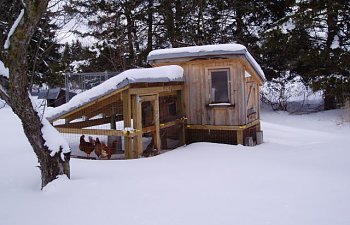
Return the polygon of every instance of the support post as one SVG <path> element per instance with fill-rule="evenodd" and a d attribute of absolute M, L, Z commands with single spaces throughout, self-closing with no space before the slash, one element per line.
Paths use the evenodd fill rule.
<path fill-rule="evenodd" d="M 153 103 L 154 121 L 156 129 L 155 132 L 155 138 L 154 136 L 155 141 L 155 145 L 158 152 L 161 150 L 161 145 L 160 130 L 160 126 L 159 109 L 159 97 L 157 94 L 157 96 Z"/>
<path fill-rule="evenodd" d="M 244 145 L 243 134 L 243 130 L 237 130 L 237 144 L 239 144 Z"/>
<path fill-rule="evenodd" d="M 127 127 L 131 127 L 131 100 L 130 95 L 128 91 L 124 91 L 123 94 L 123 111 L 124 125 L 124 129 Z M 132 154 L 132 146 L 131 142 L 132 140 L 130 136 L 125 136 L 124 139 L 124 151 L 125 157 L 126 159 L 130 159 L 133 157 Z"/>
<path fill-rule="evenodd" d="M 183 121 L 179 128 L 179 137 L 180 145 L 185 145 L 186 143 L 185 132 L 186 132 L 185 128 L 186 124 L 185 126 L 184 109 L 183 100 L 184 100 L 183 96 L 183 92 L 182 90 L 178 90 L 176 93 L 177 98 L 176 101 L 176 111 L 177 115 L 182 117 Z"/>
<path fill-rule="evenodd" d="M 116 111 L 115 107 L 113 107 L 111 116 L 110 127 L 111 129 L 116 130 Z"/>
<path fill-rule="evenodd" d="M 143 151 L 142 136 L 142 107 L 141 102 L 142 104 L 140 97 L 137 95 L 132 95 L 131 100 L 132 104 L 133 124 L 133 128 L 139 133 L 134 137 L 133 141 L 134 151 L 134 158 L 138 158 L 142 156 Z"/>

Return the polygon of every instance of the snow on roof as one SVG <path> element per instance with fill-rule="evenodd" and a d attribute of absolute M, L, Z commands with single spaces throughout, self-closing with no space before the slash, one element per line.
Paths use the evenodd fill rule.
<path fill-rule="evenodd" d="M 77 108 L 119 89 L 120 89 L 132 83 L 143 83 L 170 82 L 183 81 L 183 68 L 175 65 L 165 66 L 153 68 L 131 69 L 123 72 L 105 81 L 99 85 L 94 87 L 91 89 L 79 94 L 75 96 L 67 103 L 53 109 L 47 111 L 46 116 L 48 120 L 53 120 L 66 113 Z"/>
<path fill-rule="evenodd" d="M 179 58 L 190 57 L 216 56 L 219 55 L 244 55 L 251 64 L 258 74 L 263 80 L 266 80 L 264 73 L 260 66 L 248 51 L 245 46 L 238 44 L 219 44 L 217 45 L 209 45 L 197 46 L 177 48 L 165 49 L 154 50 L 150 52 L 147 58 L 148 61 Z"/>

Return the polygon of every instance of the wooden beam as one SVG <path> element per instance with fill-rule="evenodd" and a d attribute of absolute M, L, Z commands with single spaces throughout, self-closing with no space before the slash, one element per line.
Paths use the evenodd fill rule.
<path fill-rule="evenodd" d="M 178 90 L 180 91 L 176 91 L 176 114 L 181 116 L 182 118 L 185 114 L 184 103 L 184 91 L 182 90 Z M 185 127 L 185 123 L 182 123 L 181 127 L 181 131 L 179 133 L 179 137 L 180 143 L 181 145 L 185 145 L 186 142 L 185 137 L 186 137 L 185 132 L 186 132 Z"/>
<path fill-rule="evenodd" d="M 161 124 L 160 124 L 159 128 L 162 129 L 163 129 L 173 126 L 178 125 L 183 123 L 183 120 L 179 119 L 172 121 Z M 156 131 L 156 127 L 154 124 L 153 126 L 145 127 L 142 129 L 142 133 L 148 133 Z"/>
<path fill-rule="evenodd" d="M 104 117 L 106 118 L 102 118 L 90 120 L 78 122 L 71 123 L 59 125 L 54 126 L 57 128 L 81 128 L 95 126 L 109 123 L 111 121 L 111 117 Z M 116 115 L 116 121 L 120 121 L 123 120 L 123 116 L 122 115 L 118 115 L 117 117 Z"/>
<path fill-rule="evenodd" d="M 138 135 L 138 133 L 136 132 L 131 132 L 131 133 L 123 131 L 124 130 L 118 130 L 100 129 L 87 129 L 71 128 L 67 128 L 57 127 L 59 128 L 55 128 L 61 133 L 78 134 L 97 135 L 115 136 L 119 136 L 132 137 Z M 139 133 L 141 133 L 140 131 Z"/>
<path fill-rule="evenodd" d="M 116 107 L 120 106 L 121 108 L 122 103 L 120 99 L 120 98 L 111 97 L 102 101 L 95 101 L 95 103 L 90 105 L 89 107 L 84 107 L 84 108 L 69 115 L 62 117 L 63 118 L 69 121 L 85 116 L 88 118 L 94 117 L 95 116 L 101 113 L 110 107 L 114 106 Z"/>
<path fill-rule="evenodd" d="M 128 90 L 127 90 L 122 93 L 123 103 L 123 108 L 124 126 L 124 130 L 125 128 L 129 128 L 132 126 L 131 123 L 131 98 L 129 93 Z M 131 141 L 132 141 L 130 137 L 125 137 L 124 140 L 124 150 L 125 158 L 127 159 L 131 159 L 132 157 L 132 148 Z"/>
<path fill-rule="evenodd" d="M 122 112 L 122 101 L 117 101 L 119 102 L 113 102 L 110 104 L 101 106 L 99 105 L 89 108 L 89 110 L 86 110 L 84 116 L 88 118 L 91 118 L 97 115 L 101 114 L 110 115 L 117 114 L 121 114 Z"/>
<path fill-rule="evenodd" d="M 147 95 L 143 96 L 140 96 L 140 101 L 143 102 L 152 101 L 156 101 L 158 97 L 157 95 Z"/>
<path fill-rule="evenodd" d="M 141 106 L 142 102 L 140 101 L 140 97 L 137 95 L 132 95 L 131 98 L 132 106 L 133 124 L 133 128 L 140 132 L 135 136 L 133 140 L 134 150 L 134 158 L 138 158 L 142 156 L 143 149 L 142 140 L 142 108 Z"/>
<path fill-rule="evenodd" d="M 59 119 L 62 119 L 67 118 L 74 114 L 79 112 L 91 106 L 107 99 L 112 96 L 122 92 L 125 90 L 127 90 L 129 87 L 129 85 L 114 91 L 93 101 L 87 103 L 82 106 L 78 107 L 78 108 L 66 113 L 61 115 L 58 117 L 51 120 L 50 121 L 51 123 Z"/>
<path fill-rule="evenodd" d="M 217 125 L 196 125 L 188 124 L 186 127 L 186 129 L 197 129 L 214 130 L 243 130 L 250 127 L 260 124 L 260 121 L 258 120 L 256 120 L 244 125 L 230 125 L 226 126 L 222 125 L 223 126 Z"/>
<path fill-rule="evenodd" d="M 159 151 L 161 150 L 161 145 L 160 130 L 160 126 L 159 109 L 159 96 L 157 95 L 154 97 L 156 98 L 154 102 L 153 103 L 153 108 L 155 128 L 155 134 L 154 141 L 156 149 Z"/>
<path fill-rule="evenodd" d="M 171 92 L 184 89 L 183 88 L 183 85 L 173 85 L 169 86 L 154 87 L 138 88 L 130 88 L 129 91 L 130 94 L 137 94 L 139 95 L 152 94 L 164 92 Z"/>
<path fill-rule="evenodd" d="M 237 130 L 237 144 L 238 144 L 244 145 L 243 138 L 244 140 L 243 135 L 243 130 Z"/>

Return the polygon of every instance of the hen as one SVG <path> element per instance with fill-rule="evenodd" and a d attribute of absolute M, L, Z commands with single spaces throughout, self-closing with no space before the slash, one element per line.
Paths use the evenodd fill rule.
<path fill-rule="evenodd" d="M 79 149 L 87 154 L 87 157 L 90 157 L 90 155 L 94 150 L 95 147 L 94 144 L 85 141 L 85 135 L 82 135 L 80 138 L 80 140 Z"/>
<path fill-rule="evenodd" d="M 96 138 L 95 143 L 95 154 L 96 154 L 98 158 L 100 158 L 102 151 L 102 145 L 99 139 L 100 138 Z"/>
<path fill-rule="evenodd" d="M 101 159 L 110 159 L 113 153 L 113 150 L 106 145 L 102 142 L 101 144 L 102 148 L 101 155 Z"/>

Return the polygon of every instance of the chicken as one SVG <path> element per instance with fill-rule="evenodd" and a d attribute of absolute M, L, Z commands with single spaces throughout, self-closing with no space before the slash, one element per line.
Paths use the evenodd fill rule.
<path fill-rule="evenodd" d="M 100 158 L 102 151 L 102 146 L 100 141 L 99 138 L 96 138 L 95 143 L 95 154 L 96 154 L 98 158 Z"/>
<path fill-rule="evenodd" d="M 89 143 L 93 144 L 94 146 L 95 144 L 95 139 L 94 141 L 93 137 L 89 136 L 88 139 L 89 139 Z"/>
<path fill-rule="evenodd" d="M 87 154 L 87 157 L 90 157 L 90 154 L 94 151 L 95 147 L 94 144 L 85 141 L 85 135 L 82 135 L 80 138 L 80 140 L 79 149 Z"/>
<path fill-rule="evenodd" d="M 101 155 L 101 159 L 110 159 L 113 153 L 113 150 L 106 145 L 102 142 L 101 144 L 102 148 Z"/>

